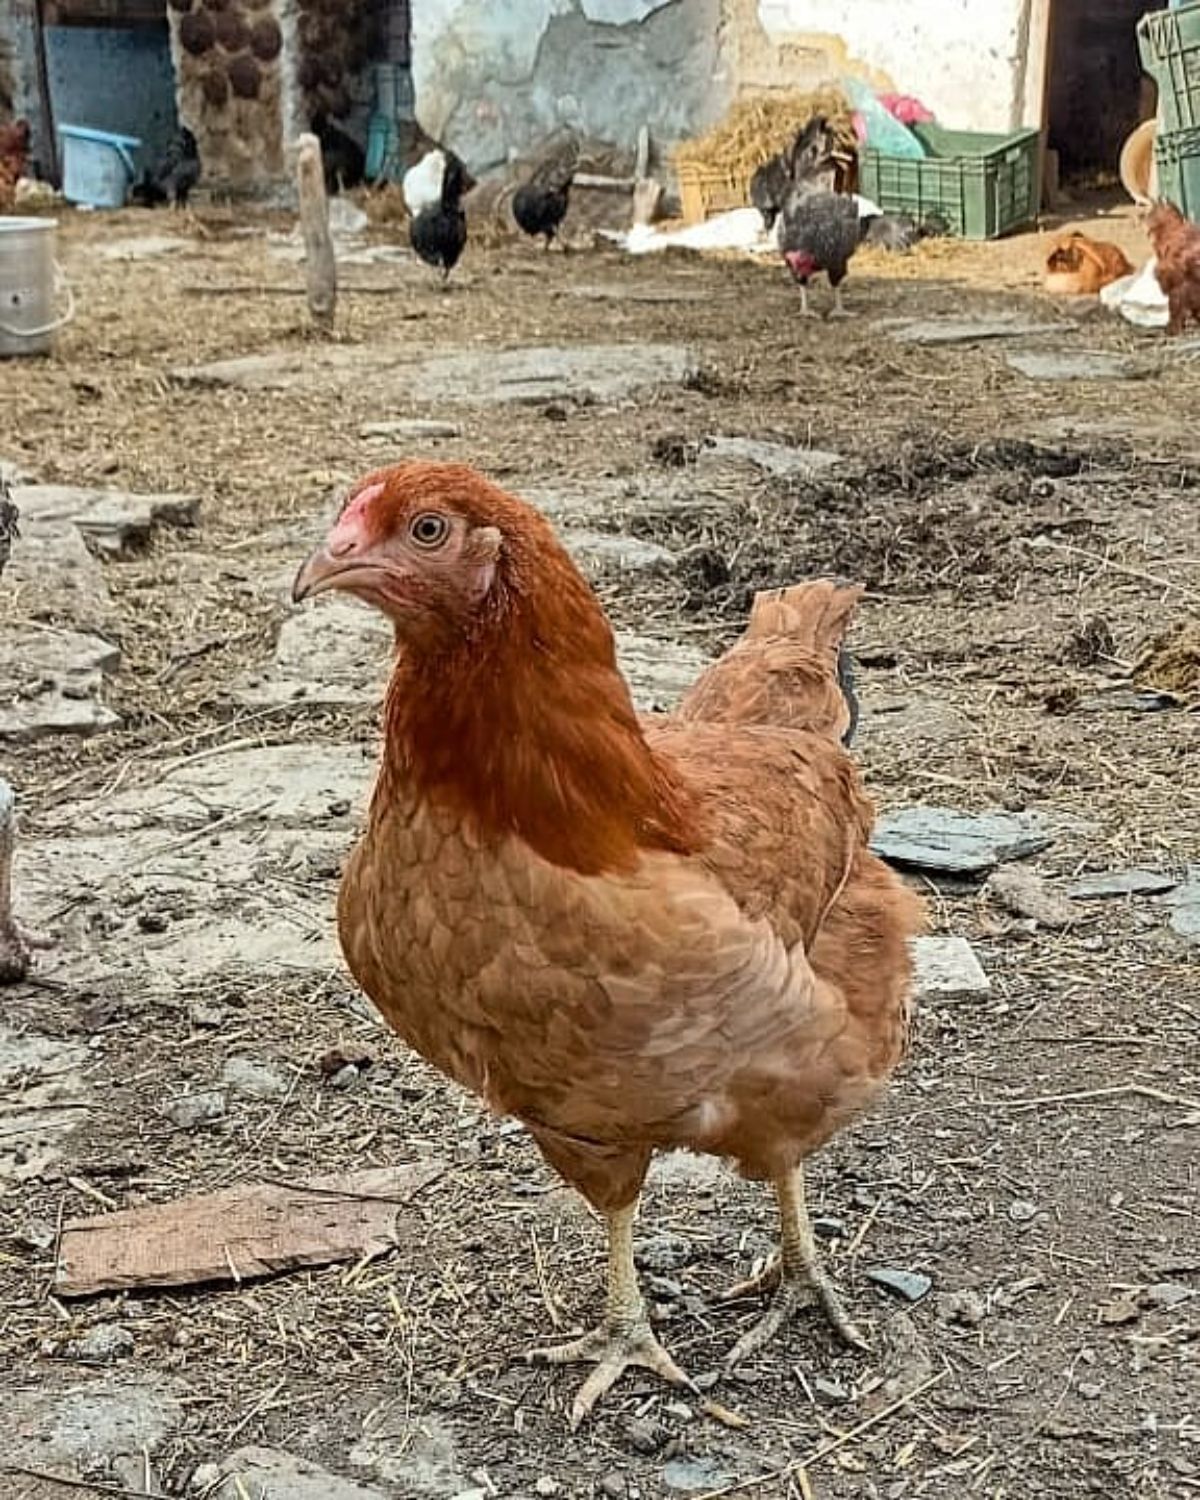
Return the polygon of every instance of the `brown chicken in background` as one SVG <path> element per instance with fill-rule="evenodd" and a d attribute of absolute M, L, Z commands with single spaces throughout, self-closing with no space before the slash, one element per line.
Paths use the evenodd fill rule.
<path fill-rule="evenodd" d="M 295 599 L 338 588 L 371 603 L 396 624 L 398 655 L 386 701 L 384 753 L 364 835 L 343 875 L 337 911 L 342 949 L 357 981 L 407 1043 L 445 1073 L 525 1125 L 549 1162 L 608 1221 L 608 1294 L 602 1326 L 578 1341 L 532 1355 L 548 1362 L 596 1362 L 572 1407 L 576 1425 L 627 1366 L 643 1366 L 678 1384 L 691 1383 L 652 1333 L 634 1269 L 632 1226 L 652 1152 L 677 1146 L 733 1159 L 745 1176 L 774 1184 L 782 1219 L 780 1259 L 753 1285 L 776 1290 L 767 1315 L 735 1344 L 731 1364 L 760 1346 L 814 1293 L 839 1335 L 863 1342 L 820 1262 L 804 1200 L 803 1160 L 874 1100 L 906 1048 L 910 1000 L 909 938 L 922 923 L 920 902 L 867 848 L 873 813 L 841 743 L 853 712 L 839 685 L 841 641 L 860 591 L 823 581 L 758 597 L 745 638 L 703 674 L 674 716 L 640 721 L 616 664 L 612 631 L 593 593 L 539 513 L 461 466 L 410 462 L 363 479 L 322 547 L 299 569 Z"/>
<path fill-rule="evenodd" d="M 1057 238 L 1047 258 L 1043 281 L 1046 291 L 1060 295 L 1096 295 L 1103 287 L 1132 273 L 1134 269 L 1119 247 L 1109 242 L 1095 240 L 1080 231 L 1074 231 Z"/>
<path fill-rule="evenodd" d="M 1190 322 L 1200 323 L 1200 227 L 1188 220 L 1174 203 L 1159 201 L 1150 208 L 1145 219 L 1145 226 L 1154 249 L 1157 262 L 1156 273 L 1159 284 L 1168 301 L 1169 315 L 1167 330 L 1170 334 L 1181 334 Z"/>
<path fill-rule="evenodd" d="M 27 174 L 30 142 L 30 127 L 24 119 L 0 125 L 0 212 L 8 212 L 14 207 L 17 182 Z"/>

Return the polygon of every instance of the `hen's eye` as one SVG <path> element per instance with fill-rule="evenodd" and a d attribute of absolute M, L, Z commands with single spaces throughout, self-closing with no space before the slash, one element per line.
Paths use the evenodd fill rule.
<path fill-rule="evenodd" d="M 425 513 L 414 518 L 410 524 L 409 531 L 411 539 L 421 547 L 432 548 L 439 546 L 444 542 L 449 532 L 449 523 L 446 517 L 437 513 Z"/>

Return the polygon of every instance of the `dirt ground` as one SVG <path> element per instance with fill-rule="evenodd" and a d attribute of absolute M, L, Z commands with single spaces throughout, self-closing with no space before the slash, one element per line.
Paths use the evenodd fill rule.
<path fill-rule="evenodd" d="M 170 1390 L 176 1415 L 136 1468 L 17 1460 L 77 1480 L 76 1493 L 187 1495 L 193 1475 L 248 1444 L 289 1451 L 387 1495 L 885 1497 L 1127 1497 L 1179 1500 L 1200 1492 L 1200 966 L 1159 897 L 1079 903 L 1077 921 L 1056 932 L 1015 917 L 963 882 L 925 882 L 937 931 L 968 937 L 993 984 L 987 999 L 922 1004 L 913 1052 L 884 1104 L 811 1164 L 811 1195 L 832 1270 L 873 1344 L 869 1355 L 844 1351 L 813 1317 L 715 1391 L 749 1423 L 733 1431 L 649 1380 L 629 1376 L 576 1436 L 565 1420 L 579 1372 L 526 1367 L 521 1351 L 597 1316 L 603 1267 L 599 1228 L 552 1177 L 519 1128 L 494 1120 L 377 1029 L 342 971 L 229 970 L 158 994 L 109 970 L 70 977 L 88 941 L 132 955 L 164 916 L 96 901 L 29 913 L 54 925 L 58 956 L 4 997 L 4 1024 L 81 1051 L 92 1105 L 45 1170 L 0 1180 L 0 1409 L 98 1380 Z M 754 587 L 833 570 L 870 586 L 855 638 L 864 710 L 858 749 L 878 804 L 1038 811 L 1056 832 L 1035 866 L 1055 887 L 1088 870 L 1200 866 L 1196 679 L 1163 683 L 1137 669 L 1146 642 L 1200 611 L 1195 441 L 1200 365 L 1094 307 L 1052 308 L 1036 287 L 1045 236 L 855 261 L 845 323 L 805 322 L 777 265 L 596 250 L 546 256 L 522 244 L 470 249 L 448 292 L 408 261 L 347 266 L 338 349 L 491 354 L 514 347 L 664 344 L 693 350 L 698 367 L 682 381 L 615 397 L 462 405 L 374 375 L 247 391 L 173 379 L 179 367 L 285 349 L 316 360 L 304 326 L 301 270 L 267 236 L 289 226 L 210 212 L 180 221 L 148 214 L 64 217 L 61 250 L 80 308 L 51 360 L 0 364 L 0 454 L 41 481 L 199 494 L 200 525 L 159 531 L 138 555 L 104 565 L 124 664 L 104 695 L 123 723 L 106 734 L 2 747 L 2 765 L 24 800 L 22 872 L 81 806 L 93 820 L 182 760 L 241 746 L 374 747 L 373 711 L 293 701 L 252 710 L 231 690 L 248 669 L 268 666 L 287 608 L 284 581 L 321 530 L 337 489 L 398 453 L 363 424 L 448 417 L 460 436 L 404 440 L 403 451 L 469 461 L 512 489 L 599 496 L 588 524 L 670 548 L 675 567 L 597 577 L 619 627 L 708 654 L 735 637 Z M 66 1301 L 53 1293 L 55 1233 L 64 1220 L 271 1175 L 284 1180 L 432 1155 L 446 1168 L 411 1207 L 418 1228 L 371 1265 L 298 1271 L 257 1282 Z M 695 1377 L 713 1371 L 757 1309 L 715 1299 L 773 1240 L 771 1202 L 716 1163 L 670 1159 L 651 1181 L 639 1231 L 664 1342 Z M 955 315 L 1064 323 L 1033 345 L 1132 356 L 1139 379 L 1035 381 L 1007 365 L 1007 338 L 933 347 L 896 341 L 890 321 Z M 215 1080 L 234 1052 L 275 1068 L 289 1083 L 282 1099 L 233 1098 L 211 1129 L 181 1129 L 164 1105 Z M 832 451 L 844 462 L 812 478 L 773 476 L 706 451 L 714 433 Z M 74 1343 L 99 1324 L 133 1335 L 111 1371 L 81 1365 Z M 348 1038 L 375 1057 L 354 1088 L 333 1088 L 317 1062 Z M 184 247 L 150 259 L 103 259 L 105 245 L 152 233 L 182 236 Z M 908 1305 L 866 1277 L 879 1266 L 930 1278 L 930 1293 Z M 3 581 L 0 622 L 38 618 L 36 590 Z M 66 1489 L 14 1470 L 0 1493 L 43 1500 Z M 332 909 L 336 867 L 293 877 Z M 663 509 L 646 500 L 666 485 L 692 502 Z M 36 1073 L 6 1083 L 14 1111 Z M 1127 215 L 1112 232 L 1141 253 Z"/>

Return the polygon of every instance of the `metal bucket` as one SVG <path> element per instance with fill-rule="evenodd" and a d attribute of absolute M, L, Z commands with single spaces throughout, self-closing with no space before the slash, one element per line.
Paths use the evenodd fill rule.
<path fill-rule="evenodd" d="M 41 218 L 0 216 L 0 357 L 31 356 L 50 352 L 56 332 L 73 318 L 74 300 L 58 269 L 55 257 L 57 220 Z M 62 316 L 55 316 L 56 297 L 61 289 L 66 292 L 67 306 Z"/>

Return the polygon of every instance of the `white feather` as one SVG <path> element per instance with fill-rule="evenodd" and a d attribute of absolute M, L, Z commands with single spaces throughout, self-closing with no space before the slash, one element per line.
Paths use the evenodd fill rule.
<path fill-rule="evenodd" d="M 402 188 L 405 204 L 410 215 L 415 217 L 422 209 L 440 206 L 447 163 L 445 153 L 439 149 L 433 149 L 407 171 L 403 179 Z"/>

